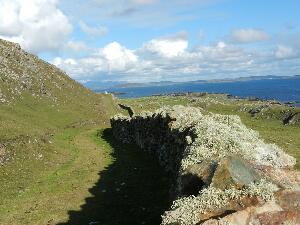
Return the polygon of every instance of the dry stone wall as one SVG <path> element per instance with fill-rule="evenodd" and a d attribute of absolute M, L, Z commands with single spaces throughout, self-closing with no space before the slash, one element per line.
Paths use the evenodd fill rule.
<path fill-rule="evenodd" d="M 282 151 L 278 146 L 265 143 L 256 132 L 247 128 L 243 124 L 238 116 L 221 115 L 204 112 L 199 108 L 179 106 L 161 108 L 154 112 L 146 112 L 130 117 L 119 115 L 114 116 L 111 121 L 114 136 L 123 143 L 134 143 L 142 149 L 155 154 L 160 162 L 173 178 L 173 184 L 172 191 L 175 195 L 171 210 L 164 213 L 162 224 L 167 225 L 177 224 L 182 225 L 201 224 L 210 221 L 215 223 L 244 224 L 224 219 L 227 215 L 240 212 L 250 207 L 261 207 L 272 202 L 283 211 L 285 210 L 277 202 L 277 194 L 284 190 L 288 190 L 299 193 L 299 173 L 290 171 L 296 160 Z M 274 171 L 286 178 L 289 173 L 290 179 L 273 178 Z M 256 214 L 249 214 L 249 221 L 255 220 Z M 298 222 L 296 216 L 290 220 Z M 291 211 L 299 210 L 292 207 Z M 211 218 L 222 218 L 217 220 Z"/>

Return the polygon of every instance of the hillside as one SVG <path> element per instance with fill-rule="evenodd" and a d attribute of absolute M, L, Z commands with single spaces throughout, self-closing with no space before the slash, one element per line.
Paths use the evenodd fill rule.
<path fill-rule="evenodd" d="M 67 76 L 64 72 L 53 66 L 22 50 L 18 44 L 11 43 L 6 41 L 0 40 L 0 78 L 1 126 L 6 128 L 0 131 L 0 138 L 11 138 L 19 135 L 36 134 L 44 133 L 42 129 L 63 127 L 71 123 L 93 118 L 99 121 L 109 117 L 109 108 L 105 108 L 109 104 L 105 104 L 106 101 L 111 101 L 110 97 L 106 97 L 102 95 L 98 95 L 85 88 Z M 28 119 L 29 116 L 34 118 L 34 120 Z M 12 124 L 7 121 L 14 121 Z"/>
<path fill-rule="evenodd" d="M 80 205 L 77 201 L 82 201 L 85 196 L 65 203 L 60 203 L 59 198 L 67 198 L 64 194 L 71 193 L 72 188 L 71 184 L 87 179 L 91 180 L 85 184 L 92 186 L 98 178 L 98 173 L 100 162 L 91 165 L 91 159 L 100 156 L 93 140 L 99 127 L 106 127 L 110 116 L 117 112 L 111 95 L 95 94 L 70 78 L 63 71 L 31 54 L 22 50 L 19 45 L 0 39 L 0 165 L 0 224 L 46 224 L 47 222 L 40 220 L 46 214 L 56 214 L 49 211 L 49 202 L 58 208 L 64 206 L 65 210 L 60 209 L 57 213 L 67 213 L 68 209 L 75 205 Z M 37 206 L 41 200 L 40 211 L 35 215 L 29 213 Z M 82 178 L 87 176 L 86 168 L 94 169 L 95 173 L 88 178 Z M 73 143 L 86 141 L 86 146 L 76 147 Z M 80 190 L 86 193 L 87 187 L 82 185 Z M 90 150 L 88 157 L 83 157 L 87 150 Z M 76 171 L 77 178 L 73 176 L 72 171 Z M 70 178 L 70 183 L 66 180 Z M 61 183 L 62 179 L 66 182 Z"/>

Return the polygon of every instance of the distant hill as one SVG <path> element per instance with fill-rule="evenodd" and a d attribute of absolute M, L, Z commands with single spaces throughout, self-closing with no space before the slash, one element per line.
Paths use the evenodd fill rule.
<path fill-rule="evenodd" d="M 17 136 L 25 134 L 37 134 L 42 133 L 47 129 L 62 127 L 68 124 L 83 120 L 89 120 L 100 121 L 108 118 L 112 101 L 111 96 L 96 94 L 70 78 L 64 72 L 52 65 L 27 52 L 22 50 L 19 45 L 8 41 L 0 40 L 0 112 L 1 116 L 0 121 L 1 125 L 0 140 Z"/>
<path fill-rule="evenodd" d="M 293 77 L 297 77 L 300 76 L 300 75 L 288 76 L 266 75 L 268 76 L 253 76 L 245 77 L 231 78 L 217 79 L 203 80 L 187 81 L 183 82 L 165 81 L 157 82 L 137 83 L 125 83 L 121 84 L 113 85 L 114 88 L 123 88 L 142 87 L 147 87 L 164 86 L 182 84 L 188 84 L 207 83 L 217 83 L 228 82 L 247 81 L 253 80 L 272 79 L 285 79 Z M 105 88 L 96 87 L 98 88 L 92 87 L 93 90 L 101 92 L 100 91 Z"/>

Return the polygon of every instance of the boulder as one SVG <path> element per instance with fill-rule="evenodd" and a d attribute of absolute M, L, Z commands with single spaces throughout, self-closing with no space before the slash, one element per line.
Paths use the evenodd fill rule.
<path fill-rule="evenodd" d="M 244 160 L 240 158 L 236 157 L 229 157 L 220 162 L 213 177 L 212 182 L 212 186 L 224 190 L 233 186 L 234 187 L 238 189 L 240 189 L 245 186 L 247 186 L 254 182 L 258 182 L 261 178 L 252 166 Z"/>
<path fill-rule="evenodd" d="M 249 110 L 248 113 L 250 113 L 252 117 L 253 117 L 257 116 L 255 115 L 261 113 L 265 108 L 269 108 L 268 107 L 267 105 L 262 105 L 258 106 Z"/>
<path fill-rule="evenodd" d="M 272 181 L 273 183 L 277 184 L 280 188 L 285 189 L 289 189 L 296 190 L 300 191 L 300 171 L 299 171 L 288 169 L 275 168 L 270 166 L 258 166 L 255 168 L 258 173 Z"/>
<path fill-rule="evenodd" d="M 277 204 L 274 202 L 268 202 L 263 205 L 255 206 L 248 207 L 243 210 L 235 212 L 220 219 L 216 219 L 216 218 L 208 220 L 202 223 L 202 225 L 218 225 L 222 224 L 239 225 L 263 225 L 259 220 L 263 221 L 265 217 L 266 213 L 272 212 L 273 213 L 282 212 L 282 208 Z M 270 225 L 275 224 L 277 223 L 268 223 Z M 258 217 L 261 216 L 260 218 Z"/>
<path fill-rule="evenodd" d="M 227 206 L 222 208 L 213 210 L 209 212 L 204 212 L 206 213 L 199 214 L 199 218 L 200 222 L 204 222 L 210 219 L 210 220 L 213 218 L 221 218 L 226 216 L 243 210 L 248 207 L 251 207 L 261 205 L 263 204 L 263 201 L 260 199 L 256 197 L 250 197 L 248 196 L 243 198 L 238 201 L 232 200 L 229 202 Z"/>
<path fill-rule="evenodd" d="M 300 224 L 300 216 L 299 212 L 295 211 L 279 211 L 277 212 L 267 212 L 259 214 L 256 217 L 252 218 L 252 221 L 255 222 L 260 225 L 279 225 L 284 224 L 295 225 Z"/>
<path fill-rule="evenodd" d="M 287 112 L 284 116 L 283 120 L 283 124 L 285 125 L 289 125 L 298 123 L 300 120 L 300 112 Z"/>
<path fill-rule="evenodd" d="M 275 195 L 277 202 L 284 210 L 291 211 L 298 211 L 299 215 L 300 213 L 300 191 L 288 190 L 279 190 Z"/>
<path fill-rule="evenodd" d="M 178 186 L 180 195 L 197 195 L 201 189 L 202 190 L 205 187 L 209 186 L 211 182 L 214 173 L 217 166 L 217 162 L 215 161 L 203 161 L 203 162 L 189 166 L 178 178 L 178 182 L 179 182 Z"/>

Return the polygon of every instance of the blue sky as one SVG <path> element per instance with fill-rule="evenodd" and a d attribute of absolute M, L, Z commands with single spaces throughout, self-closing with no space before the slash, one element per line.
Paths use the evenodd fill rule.
<path fill-rule="evenodd" d="M 179 81 L 265 75 L 291 75 L 300 74 L 300 0 L 275 1 L 267 0 L 263 1 L 255 0 L 250 1 L 240 0 L 92 0 L 0 0 L 0 38 L 6 39 L 20 43 L 22 47 L 64 70 L 73 78 L 84 83 L 88 81 L 111 82 L 140 82 L 172 80 Z"/>

